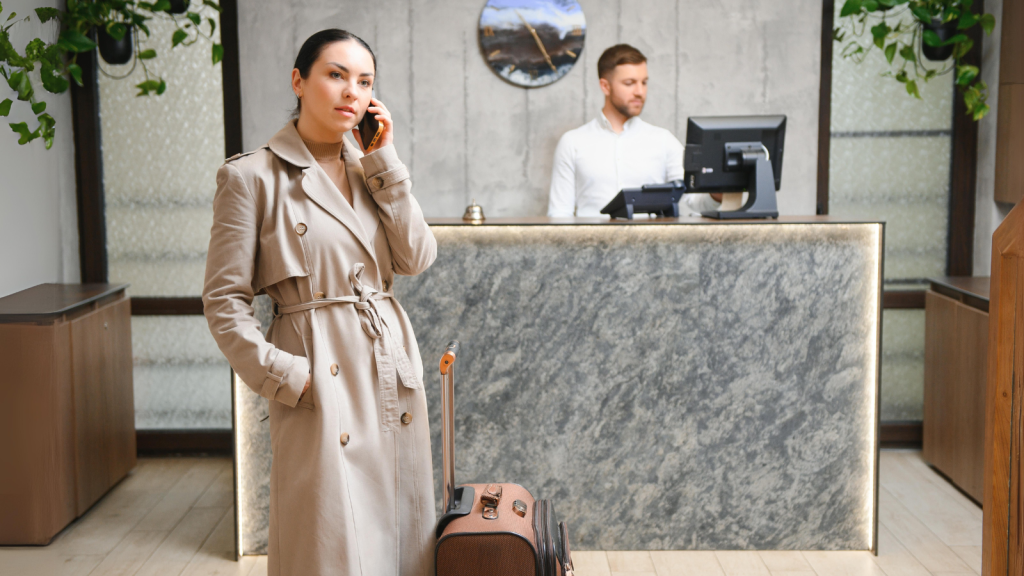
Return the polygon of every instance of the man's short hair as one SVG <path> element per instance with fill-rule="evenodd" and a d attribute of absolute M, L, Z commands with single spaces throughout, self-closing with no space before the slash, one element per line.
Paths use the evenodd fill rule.
<path fill-rule="evenodd" d="M 639 64 L 644 63 L 648 60 L 639 50 L 628 44 L 617 44 L 605 50 L 600 57 L 598 63 L 598 70 L 599 78 L 607 78 L 617 66 L 625 64 Z"/>

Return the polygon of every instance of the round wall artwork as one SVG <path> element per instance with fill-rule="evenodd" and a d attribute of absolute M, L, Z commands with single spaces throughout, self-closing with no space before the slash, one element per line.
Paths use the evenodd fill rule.
<path fill-rule="evenodd" d="M 583 50 L 586 30 L 585 16 L 577 0 L 489 0 L 483 9 L 479 25 L 479 40 L 482 54 L 489 67 L 503 79 L 518 86 L 531 88 L 549 85 L 566 75 L 577 61 Z"/>

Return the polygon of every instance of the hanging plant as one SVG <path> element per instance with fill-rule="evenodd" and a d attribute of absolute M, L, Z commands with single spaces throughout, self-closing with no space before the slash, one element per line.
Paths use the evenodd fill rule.
<path fill-rule="evenodd" d="M 963 57 L 971 51 L 974 43 L 965 32 L 978 25 L 989 35 L 996 24 L 992 14 L 977 14 L 972 11 L 973 0 L 846 0 L 840 12 L 840 25 L 833 30 L 833 40 L 844 44 L 841 55 L 858 63 L 862 62 L 873 46 L 881 50 L 891 69 L 884 74 L 903 84 L 908 94 L 920 99 L 917 81 L 926 81 L 953 72 L 955 84 L 962 95 L 968 113 L 975 121 L 982 118 L 990 111 L 987 104 L 988 86 L 980 79 L 978 67 L 962 63 Z M 870 34 L 871 42 L 863 44 L 857 40 Z M 946 62 L 938 67 L 926 63 L 930 61 Z"/>
<path fill-rule="evenodd" d="M 71 80 L 82 87 L 82 69 L 76 62 L 78 54 L 96 50 L 98 41 L 102 58 L 112 64 L 126 63 L 134 57 L 135 64 L 141 64 L 145 79 L 137 85 L 139 96 L 162 95 L 167 86 L 163 79 L 150 73 L 146 62 L 158 57 L 154 49 L 140 50 L 138 34 L 150 35 L 146 22 L 156 17 L 170 18 L 177 24 L 172 36 L 172 48 L 182 45 L 188 46 L 204 38 L 212 42 L 211 62 L 215 65 L 223 59 L 223 45 L 212 41 L 217 22 L 192 10 L 189 0 L 159 0 L 152 2 L 133 0 L 67 0 L 66 10 L 38 7 L 34 11 L 41 24 L 56 19 L 62 24 L 56 42 L 47 43 L 37 37 L 27 44 L 23 53 L 19 53 L 10 42 L 10 30 L 17 23 L 30 21 L 31 15 L 15 20 L 17 13 L 11 12 L 0 26 L 0 74 L 11 88 L 17 92 L 17 100 L 28 103 L 38 122 L 35 130 L 30 130 L 27 122 L 8 123 L 23 145 L 41 137 L 47 150 L 51 148 L 55 132 L 55 121 L 46 111 L 46 102 L 38 98 L 31 76 L 37 69 L 43 89 L 54 94 L 64 93 L 69 87 Z M 10 98 L 0 101 L 0 116 L 8 116 L 14 103 Z M 202 0 L 198 7 L 207 6 L 219 12 L 221 8 L 216 0 Z M 4 10 L 0 3 L 0 16 Z M 183 14 L 177 18 L 171 14 Z"/>

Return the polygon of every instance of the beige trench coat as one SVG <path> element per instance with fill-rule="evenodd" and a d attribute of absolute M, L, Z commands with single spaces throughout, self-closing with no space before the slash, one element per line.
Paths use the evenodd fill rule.
<path fill-rule="evenodd" d="M 292 119 L 262 148 L 230 158 L 219 170 L 203 298 L 204 310 L 213 336 L 235 371 L 253 391 L 270 400 L 269 422 L 273 457 L 270 483 L 269 576 L 361 575 L 365 576 L 432 575 L 435 511 L 429 432 L 420 353 L 408 316 L 391 294 L 395 274 L 416 275 L 429 268 L 436 256 L 436 242 L 412 193 L 408 172 L 391 145 L 365 156 L 347 140 L 342 150 L 354 203 L 350 206 L 303 144 Z M 253 313 L 253 296 L 268 293 L 278 311 L 265 338 Z M 299 403 L 300 393 L 311 371 L 311 387 Z"/>

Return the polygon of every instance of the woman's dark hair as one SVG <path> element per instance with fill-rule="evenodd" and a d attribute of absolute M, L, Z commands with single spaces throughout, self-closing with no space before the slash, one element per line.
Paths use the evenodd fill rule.
<path fill-rule="evenodd" d="M 313 65 L 327 46 L 336 42 L 351 40 L 355 41 L 369 52 L 373 61 L 374 73 L 377 65 L 375 56 L 369 45 L 361 38 L 347 31 L 339 29 L 325 29 L 314 34 L 305 41 L 297 54 L 293 68 L 298 68 L 300 75 L 303 79 L 308 78 Z M 293 111 L 292 116 L 297 117 L 301 109 L 301 99 L 297 98 L 296 107 Z"/>

